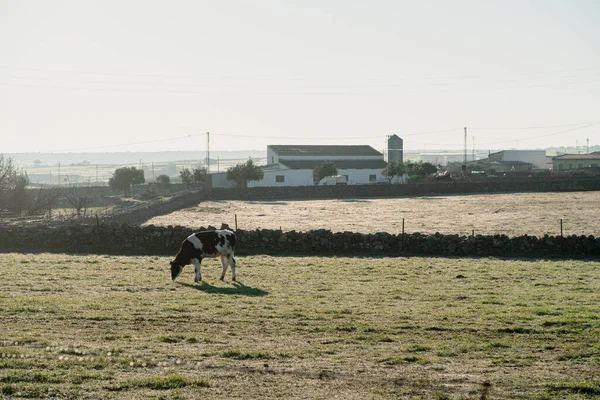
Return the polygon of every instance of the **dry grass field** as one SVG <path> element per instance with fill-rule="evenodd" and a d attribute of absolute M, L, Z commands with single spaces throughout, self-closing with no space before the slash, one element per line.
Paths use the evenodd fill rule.
<path fill-rule="evenodd" d="M 284 201 L 261 202 L 257 201 L 216 201 L 202 202 L 197 206 L 166 215 L 153 218 L 145 224 L 166 225 L 179 225 L 193 227 L 213 225 L 218 226 L 223 222 L 234 226 L 234 214 L 238 219 L 238 227 L 247 231 L 259 228 L 304 231 L 315 229 L 328 229 L 334 232 L 350 231 L 364 233 L 384 232 L 401 234 L 403 217 L 405 221 L 405 232 L 435 233 L 469 235 L 474 231 L 478 234 L 505 234 L 509 236 L 529 235 L 534 236 L 559 235 L 561 218 L 565 235 L 589 235 L 600 236 L 600 192 L 565 192 L 561 193 L 531 193 L 429 196 L 382 199 Z"/>
<path fill-rule="evenodd" d="M 600 397 L 600 314 L 600 263 L 596 261 L 553 260 L 549 261 L 412 257 L 408 258 L 238 257 L 239 283 L 217 280 L 221 270 L 214 259 L 204 263 L 204 284 L 194 284 L 192 268 L 186 268 L 176 283 L 169 279 L 168 257 L 161 257 L 0 253 L 0 396 L 4 398 L 103 399 L 470 399 L 588 399 Z"/>

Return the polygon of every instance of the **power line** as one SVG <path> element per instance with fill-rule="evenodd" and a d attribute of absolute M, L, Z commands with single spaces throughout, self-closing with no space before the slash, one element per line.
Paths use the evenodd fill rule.
<path fill-rule="evenodd" d="M 587 121 L 589 122 L 585 122 L 570 124 L 561 125 L 547 126 L 535 126 L 531 127 L 511 128 L 471 128 L 469 129 L 484 130 L 525 130 L 544 129 L 557 128 L 573 126 L 592 124 L 595 124 L 600 123 L 600 121 Z"/>
<path fill-rule="evenodd" d="M 227 133 L 211 132 L 212 136 L 222 137 L 254 139 L 270 139 L 283 141 L 287 141 L 291 140 L 295 141 L 302 140 L 320 141 L 327 140 L 365 140 L 379 139 L 383 135 L 377 134 L 364 136 L 344 137 L 321 136 L 313 137 L 304 137 L 300 139 L 296 137 L 269 136 L 261 135 L 250 135 Z M 194 138 L 206 134 L 196 133 L 168 138 L 136 142 L 132 142 L 106 145 L 56 150 L 50 151 L 55 153 L 96 150 L 156 143 Z M 543 129 L 576 126 L 574 128 L 539 136 L 526 138 L 520 138 L 517 140 L 532 140 L 556 135 L 586 128 L 600 124 L 600 121 L 593 121 L 574 124 L 559 125 L 542 127 L 538 126 L 534 127 L 510 128 L 469 128 L 476 130 L 526 130 Z M 399 136 L 404 137 L 437 134 L 461 130 L 463 128 L 451 128 L 447 129 L 414 133 L 395 133 Z M 517 139 L 493 142 L 481 142 L 481 144 L 497 144 L 515 142 Z M 456 145 L 456 143 L 451 144 L 435 143 L 439 145 Z M 414 143 L 427 144 L 422 142 L 412 142 Z"/>
<path fill-rule="evenodd" d="M 9 69 L 26 71 L 67 74 L 97 75 L 106 76 L 117 76 L 143 78 L 176 79 L 217 80 L 281 80 L 294 81 L 307 80 L 306 78 L 292 77 L 281 78 L 265 77 L 218 76 L 206 77 L 186 75 L 141 74 L 137 73 L 94 71 L 68 70 L 54 69 L 43 69 L 23 67 L 9 67 L 4 65 L 0 65 L 0 69 Z M 384 77 L 366 77 L 361 79 L 370 81 L 385 80 L 449 80 L 454 79 L 458 80 L 479 79 L 490 79 L 490 76 L 472 76 L 456 75 L 454 76 L 433 76 L 411 77 L 398 77 L 394 78 Z M 588 68 L 566 69 L 543 71 L 536 71 L 520 72 L 497 75 L 506 77 L 525 76 L 546 75 L 592 71 L 600 71 L 600 67 L 592 67 Z"/>

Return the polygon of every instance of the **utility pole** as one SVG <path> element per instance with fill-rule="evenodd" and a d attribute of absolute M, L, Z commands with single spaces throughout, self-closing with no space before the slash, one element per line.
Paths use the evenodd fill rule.
<path fill-rule="evenodd" d="M 210 172 L 210 134 L 208 131 L 206 134 L 206 164 L 207 174 L 211 173 Z"/>
<path fill-rule="evenodd" d="M 464 127 L 464 140 L 463 159 L 463 164 L 462 169 L 464 174 L 466 174 L 467 168 L 467 127 Z"/>
<path fill-rule="evenodd" d="M 586 147 L 586 153 L 589 154 L 589 138 L 587 138 L 586 141 L 587 142 Z"/>
<path fill-rule="evenodd" d="M 472 153 L 472 160 L 474 163 L 475 159 L 475 138 L 473 135 L 472 140 L 473 144 Z"/>
<path fill-rule="evenodd" d="M 211 195 L 212 181 L 210 173 L 210 134 L 211 133 L 207 132 L 206 156 L 207 175 L 206 184 L 206 192 L 209 199 Z"/>

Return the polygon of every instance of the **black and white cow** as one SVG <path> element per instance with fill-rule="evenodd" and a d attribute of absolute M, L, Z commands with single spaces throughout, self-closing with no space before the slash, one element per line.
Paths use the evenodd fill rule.
<path fill-rule="evenodd" d="M 176 279 L 182 271 L 184 266 L 193 263 L 195 266 L 195 281 L 199 283 L 202 279 L 201 274 L 201 263 L 203 258 L 211 257 L 209 258 L 220 257 L 223 267 L 220 279 L 223 281 L 228 265 L 231 265 L 232 275 L 232 280 L 236 282 L 236 262 L 234 258 L 234 251 L 236 239 L 234 232 L 223 229 L 221 230 L 212 230 L 202 231 L 192 234 L 183 241 L 181 247 L 174 260 L 170 262 L 172 280 Z"/>

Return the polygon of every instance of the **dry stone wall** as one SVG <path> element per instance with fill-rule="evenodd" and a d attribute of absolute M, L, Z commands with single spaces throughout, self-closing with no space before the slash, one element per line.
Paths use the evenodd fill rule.
<path fill-rule="evenodd" d="M 319 255 L 379 255 L 392 256 L 406 254 L 456 256 L 540 257 L 545 256 L 570 257 L 600 257 L 600 239 L 592 236 L 550 236 L 538 237 L 532 236 L 508 237 L 504 235 L 484 236 L 467 236 L 435 234 L 431 235 L 416 233 L 399 235 L 382 232 L 371 234 L 348 232 L 333 232 L 324 229 L 305 232 L 271 230 L 237 231 L 237 254 L 266 254 L 273 255 L 296 254 Z M 201 227 L 195 229 L 178 226 L 161 227 L 153 226 L 142 227 L 123 224 L 109 224 L 100 223 L 88 225 L 72 225 L 48 227 L 32 226 L 28 227 L 0 226 L 0 251 L 44 252 L 61 251 L 76 253 L 106 253 L 152 255 L 174 255 L 185 238 Z"/>

